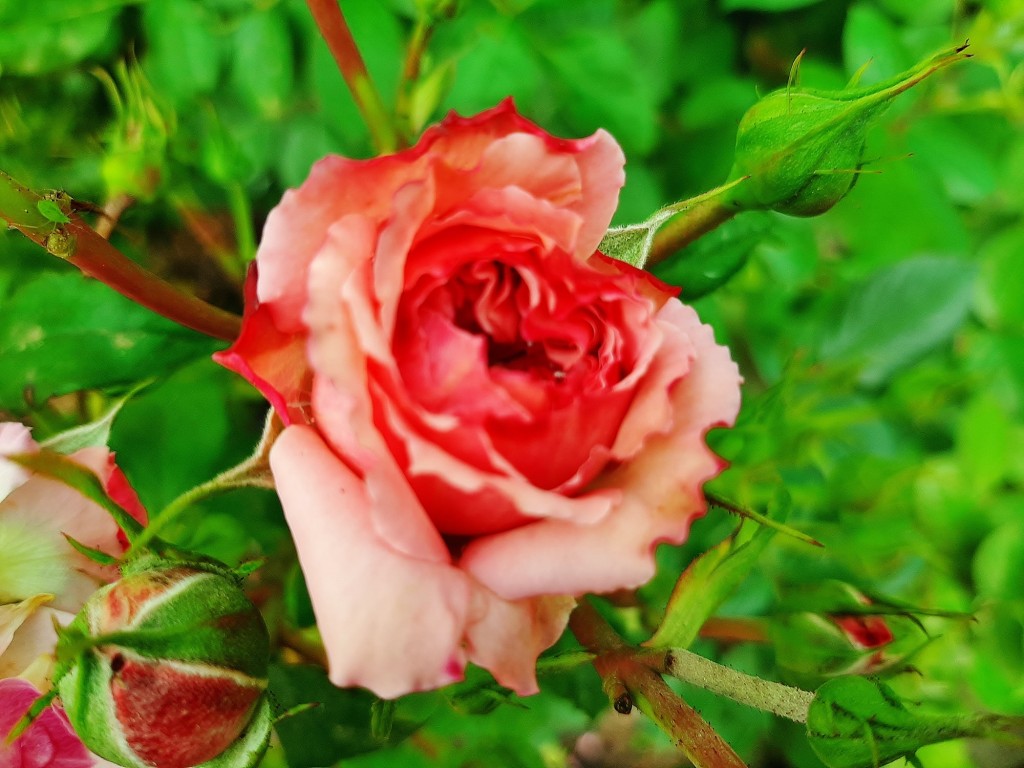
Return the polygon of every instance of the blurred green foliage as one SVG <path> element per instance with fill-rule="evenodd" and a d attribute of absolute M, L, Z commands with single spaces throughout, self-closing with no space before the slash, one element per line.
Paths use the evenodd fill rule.
<path fill-rule="evenodd" d="M 733 467 L 713 487 L 743 504 L 763 509 L 785 489 L 790 523 L 826 544 L 821 552 L 777 534 L 720 613 L 769 623 L 793 615 L 803 588 L 831 578 L 906 604 L 972 614 L 976 620 L 922 616 L 928 639 L 910 660 L 921 675 L 896 675 L 888 681 L 900 693 L 939 709 L 976 708 L 1024 715 L 1024 130 L 1024 1 L 997 0 L 461 0 L 451 18 L 437 20 L 402 118 L 413 133 L 451 109 L 472 114 L 513 95 L 521 112 L 556 134 L 578 136 L 606 127 L 626 151 L 628 179 L 614 223 L 638 222 L 662 204 L 718 186 L 730 171 L 737 122 L 759 94 L 785 84 L 793 59 L 806 48 L 800 82 L 810 87 L 839 88 L 869 59 L 862 83 L 884 80 L 938 50 L 970 38 L 974 59 L 940 73 L 900 99 L 869 136 L 869 163 L 846 200 L 818 219 L 759 213 L 740 216 L 658 269 L 692 295 L 732 273 L 731 281 L 695 305 L 732 349 L 746 379 L 740 424 L 711 438 Z M 101 205 L 133 197 L 113 237 L 118 247 L 162 275 L 221 306 L 239 309 L 241 276 L 264 217 L 286 187 L 301 183 L 313 161 L 331 151 L 364 158 L 372 153 L 366 128 L 301 0 L 0 0 L 0 168 L 36 189 L 61 189 Z M 102 412 L 107 396 L 78 389 L 123 390 L 145 377 L 161 377 L 126 405 L 111 435 L 119 460 L 151 510 L 241 458 L 258 439 L 264 405 L 245 384 L 208 361 L 211 342 L 145 313 L 14 234 L 0 234 L 0 412 L 33 424 L 41 437 Z M 437 701 L 402 709 L 393 738 L 372 732 L 369 695 L 332 692 L 325 711 L 350 713 L 332 730 L 317 711 L 296 715 L 264 762 L 267 767 L 309 768 L 370 751 L 344 765 L 521 766 L 528 768 L 640 764 L 637 755 L 657 753 L 664 766 L 682 763 L 650 723 L 591 722 L 607 706 L 591 669 L 545 676 L 542 695 L 481 715 Z M 201 504 L 166 534 L 230 562 L 261 554 L 272 558 L 260 576 L 268 618 L 277 628 L 303 627 L 304 586 L 287 565 L 291 554 L 280 512 L 270 494 L 247 491 Z M 387 107 L 396 106 L 406 43 L 426 3 L 416 0 L 343 0 L 343 8 Z M 797 730 L 698 690 L 683 693 L 753 765 L 821 766 Z M 731 532 L 736 520 L 714 510 L 683 547 L 659 551 L 660 575 L 640 592 L 640 606 L 614 612 L 620 629 L 636 641 L 648 637 L 682 568 Z M 777 664 L 771 646 L 703 639 L 698 651 L 755 674 L 815 683 L 813 664 Z M 928 768 L 1023 764 L 1019 747 L 954 743 L 921 751 Z M 282 667 L 275 674 L 276 695 L 289 707 L 325 685 Z M 787 629 L 779 658 L 800 657 L 799 635 Z M 429 716 L 417 735 L 393 748 L 389 744 Z"/>

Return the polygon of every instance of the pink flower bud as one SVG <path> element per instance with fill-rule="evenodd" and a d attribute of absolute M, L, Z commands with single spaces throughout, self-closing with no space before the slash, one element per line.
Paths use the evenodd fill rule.
<path fill-rule="evenodd" d="M 206 564 L 159 562 L 154 566 L 134 571 L 96 593 L 61 637 L 58 654 L 66 674 L 59 680 L 58 690 L 74 729 L 90 749 L 106 759 L 129 768 L 244 768 L 256 764 L 266 747 L 272 721 L 266 696 L 269 638 L 261 616 L 226 569 Z"/>

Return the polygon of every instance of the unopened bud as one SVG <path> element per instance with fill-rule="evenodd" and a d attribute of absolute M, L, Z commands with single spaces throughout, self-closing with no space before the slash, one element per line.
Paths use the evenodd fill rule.
<path fill-rule="evenodd" d="M 964 46 L 940 54 L 893 78 L 870 87 L 825 91 L 789 86 L 769 94 L 756 103 L 744 116 L 738 129 L 734 165 L 729 178 L 748 178 L 732 193 L 731 202 L 743 210 L 769 209 L 795 216 L 813 216 L 828 210 L 849 192 L 860 173 L 868 130 L 895 97 L 946 65 L 966 57 Z"/>
<path fill-rule="evenodd" d="M 247 768 L 257 763 L 267 745 L 272 720 L 266 694 L 269 640 L 261 615 L 244 594 L 229 571 L 203 564 L 159 562 L 155 566 L 133 571 L 94 594 L 62 636 L 57 650 L 60 663 L 58 693 L 75 731 L 90 750 L 112 762 L 131 768 Z"/>

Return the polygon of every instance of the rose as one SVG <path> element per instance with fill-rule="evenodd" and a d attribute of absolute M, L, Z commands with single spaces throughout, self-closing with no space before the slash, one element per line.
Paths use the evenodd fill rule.
<path fill-rule="evenodd" d="M 65 534 L 86 545 L 113 555 L 120 555 L 128 544 L 107 511 L 57 480 L 28 472 L 12 462 L 4 460 L 3 456 L 39 450 L 26 427 L 17 423 L 0 423 L 0 551 L 4 552 L 0 564 L 0 678 L 23 676 L 44 688 L 52 660 L 51 655 L 57 640 L 53 625 L 54 618 L 62 625 L 68 624 L 91 593 L 119 576 L 116 568 L 100 566 L 74 549 L 65 538 Z M 107 447 L 97 446 L 78 449 L 69 457 L 98 475 L 111 497 L 138 520 L 145 521 L 145 512 Z"/>
<path fill-rule="evenodd" d="M 703 442 L 708 428 L 732 423 L 739 405 L 738 372 L 725 349 L 667 287 L 643 273 L 594 252 L 609 223 L 623 179 L 623 153 L 604 131 L 578 141 L 555 139 L 524 119 L 507 102 L 474 118 L 449 117 L 406 152 L 365 161 L 328 157 L 270 213 L 249 283 L 242 334 L 218 359 L 250 380 L 269 399 L 287 426 L 271 449 L 271 466 L 312 599 L 334 684 L 366 686 L 386 698 L 459 680 L 467 660 L 489 669 L 498 681 L 522 694 L 536 691 L 535 659 L 563 630 L 575 594 L 638 586 L 653 575 L 653 550 L 658 542 L 680 542 L 705 505 L 700 486 L 723 466 Z"/>

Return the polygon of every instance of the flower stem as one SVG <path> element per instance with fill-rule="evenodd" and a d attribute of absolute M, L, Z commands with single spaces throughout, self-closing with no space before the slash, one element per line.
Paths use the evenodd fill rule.
<path fill-rule="evenodd" d="M 306 0 L 311 13 L 337 64 L 359 110 L 370 132 L 376 148 L 380 153 L 392 153 L 404 144 L 387 112 L 379 93 L 373 83 L 337 0 Z"/>
<path fill-rule="evenodd" d="M 70 214 L 68 223 L 59 224 L 46 218 L 37 208 L 37 204 L 43 197 L 13 180 L 10 176 L 0 172 L 0 218 L 37 244 L 74 265 L 87 275 L 99 280 L 133 301 L 179 324 L 210 336 L 230 341 L 237 337 L 242 324 L 239 317 L 178 289 L 125 256 L 75 214 Z M 58 237 L 62 247 L 59 252 L 53 247 Z"/>
<path fill-rule="evenodd" d="M 627 714 L 634 704 L 663 730 L 686 755 L 696 768 L 747 768 L 731 748 L 699 714 L 672 691 L 657 671 L 642 660 L 651 654 L 632 648 L 625 643 L 588 601 L 582 600 L 570 616 L 570 628 L 587 650 L 595 654 L 594 665 L 604 682 L 605 691 L 613 701 L 616 711 Z"/>
<path fill-rule="evenodd" d="M 243 186 L 237 183 L 233 183 L 227 188 L 230 207 L 236 235 L 238 256 L 243 264 L 247 264 L 253 260 L 256 248 L 252 227 L 252 213 L 250 203 Z"/>
<path fill-rule="evenodd" d="M 806 723 L 808 709 L 815 693 L 749 675 L 719 664 L 684 649 L 671 649 L 662 654 L 661 666 L 664 672 L 683 681 L 731 699 L 739 703 L 801 723 Z"/>
<path fill-rule="evenodd" d="M 657 231 L 654 236 L 646 267 L 650 267 L 662 261 L 735 216 L 740 211 L 717 197 L 704 197 L 682 211 Z"/>
<path fill-rule="evenodd" d="M 269 463 L 269 451 L 284 426 L 271 408 L 267 415 L 261 437 L 253 453 L 240 463 L 222 472 L 213 478 L 181 494 L 150 519 L 148 525 L 133 539 L 130 554 L 139 552 L 156 539 L 158 533 L 198 501 L 234 489 L 243 487 L 274 488 L 274 482 Z"/>

